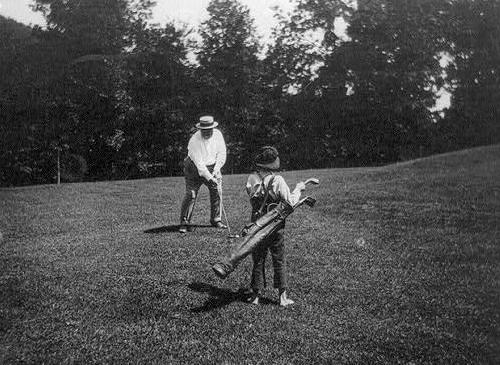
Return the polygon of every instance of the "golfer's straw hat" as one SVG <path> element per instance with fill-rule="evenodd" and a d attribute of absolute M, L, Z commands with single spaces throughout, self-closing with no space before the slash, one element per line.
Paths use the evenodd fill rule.
<path fill-rule="evenodd" d="M 213 116 L 206 115 L 199 118 L 199 123 L 196 124 L 196 128 L 201 129 L 212 129 L 218 126 L 218 123 L 214 121 L 214 120 Z"/>
<path fill-rule="evenodd" d="M 263 146 L 256 155 L 254 159 L 254 162 L 257 167 L 264 168 L 270 170 L 279 170 L 280 166 L 280 161 L 278 152 L 276 148 L 272 146 Z"/>

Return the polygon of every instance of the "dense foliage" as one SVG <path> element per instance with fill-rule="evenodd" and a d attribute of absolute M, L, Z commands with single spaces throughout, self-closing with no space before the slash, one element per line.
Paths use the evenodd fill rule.
<path fill-rule="evenodd" d="M 252 151 L 261 144 L 273 143 L 281 149 L 285 169 L 314 168 L 380 164 L 470 146 L 500 142 L 499 114 L 500 96 L 500 0 L 360 0 L 350 4 L 339 0 L 297 0 L 294 11 L 287 15 L 276 9 L 278 22 L 267 50 L 259 39 L 249 9 L 236 0 L 212 0 L 207 7 L 209 18 L 200 25 L 198 43 L 191 36 L 195 30 L 171 24 L 153 26 L 149 21 L 154 0 L 33 0 L 33 7 L 47 19 L 47 28 L 30 28 L 0 16 L 0 186 L 88 180 L 120 179 L 181 174 L 180 166 L 193 125 L 201 114 L 211 113 L 220 121 L 230 152 L 225 172 L 240 172 L 247 169 Z M 452 95 L 450 108 L 440 112 L 433 109 L 439 89 L 447 89 Z M 341 17 L 348 24 L 345 34 L 339 34 L 336 25 Z"/>

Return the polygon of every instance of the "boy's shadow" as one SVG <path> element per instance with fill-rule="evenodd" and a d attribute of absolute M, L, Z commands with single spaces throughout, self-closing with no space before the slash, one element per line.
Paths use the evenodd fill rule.
<path fill-rule="evenodd" d="M 169 232 L 178 232 L 180 227 L 180 225 L 168 225 L 170 226 L 166 226 L 151 228 L 143 231 L 145 232 L 143 233 L 154 234 Z M 211 225 L 192 225 L 193 228 L 207 228 L 212 227 Z"/>
<path fill-rule="evenodd" d="M 195 282 L 188 285 L 191 290 L 201 293 L 206 293 L 210 296 L 202 306 L 191 308 L 191 312 L 196 313 L 205 312 L 226 306 L 234 302 L 242 302 L 247 303 L 251 296 L 243 290 L 234 291 L 227 289 L 219 288 L 209 284 L 199 282 Z M 265 298 L 260 298 L 260 304 L 272 304 L 275 303 Z"/>

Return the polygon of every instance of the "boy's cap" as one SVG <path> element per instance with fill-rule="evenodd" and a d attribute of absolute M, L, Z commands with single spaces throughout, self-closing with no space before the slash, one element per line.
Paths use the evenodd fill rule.
<path fill-rule="evenodd" d="M 254 159 L 254 162 L 257 167 L 259 167 L 271 170 L 278 170 L 280 167 L 280 161 L 278 152 L 276 148 L 272 146 L 263 146 L 256 155 Z"/>

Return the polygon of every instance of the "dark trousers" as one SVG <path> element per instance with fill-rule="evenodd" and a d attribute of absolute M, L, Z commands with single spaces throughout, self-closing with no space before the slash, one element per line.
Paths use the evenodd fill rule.
<path fill-rule="evenodd" d="M 283 229 L 281 229 L 270 236 L 258 246 L 252 254 L 253 261 L 253 265 L 251 281 L 251 288 L 255 291 L 259 291 L 264 288 L 266 283 L 265 276 L 265 262 L 268 251 L 271 253 L 274 275 L 274 287 L 282 290 L 286 290 L 287 283 L 286 280 L 286 271 L 284 239 Z"/>
<path fill-rule="evenodd" d="M 210 223 L 213 225 L 221 221 L 221 199 L 218 187 L 216 183 L 209 182 L 204 178 L 200 177 L 196 166 L 188 156 L 184 161 L 184 170 L 186 189 L 185 195 L 182 202 L 181 209 L 181 214 L 180 218 L 181 224 L 190 224 L 196 199 L 200 188 L 202 184 L 206 185 L 208 187 L 210 199 L 211 208 Z M 212 173 L 215 165 L 210 165 L 206 167 Z"/>

